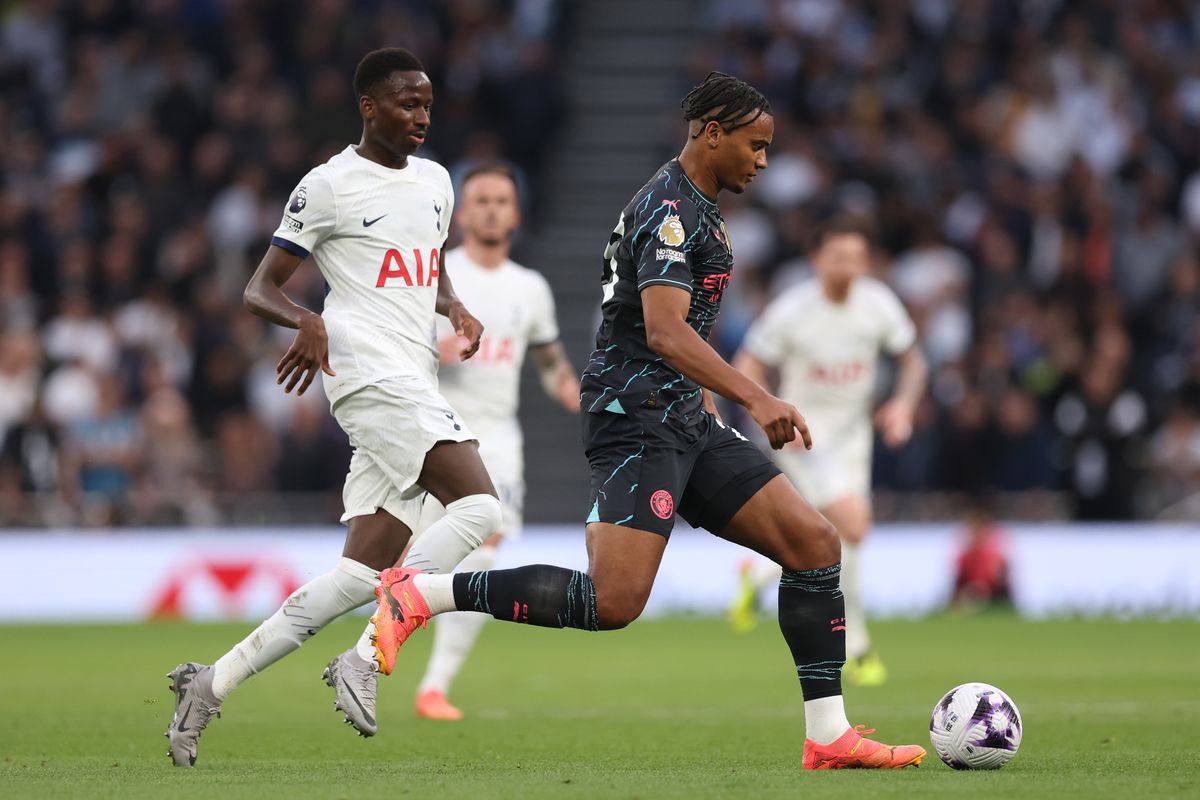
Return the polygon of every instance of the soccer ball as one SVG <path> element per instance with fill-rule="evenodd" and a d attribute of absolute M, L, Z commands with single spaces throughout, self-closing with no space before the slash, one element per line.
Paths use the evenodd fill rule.
<path fill-rule="evenodd" d="M 998 688 L 984 683 L 968 683 L 956 687 L 943 696 L 933 710 L 930 726 L 931 742 L 938 755 L 946 764 L 955 769 L 999 769 L 1015 756 L 1022 738 L 1022 725 L 1020 715 L 1013 701 Z"/>

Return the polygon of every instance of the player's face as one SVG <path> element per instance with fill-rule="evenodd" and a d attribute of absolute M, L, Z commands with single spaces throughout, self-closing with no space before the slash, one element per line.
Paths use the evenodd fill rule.
<path fill-rule="evenodd" d="M 870 249 L 865 237 L 856 233 L 839 233 L 827 237 L 814 255 L 814 265 L 822 280 L 828 285 L 840 293 L 845 291 L 859 277 L 867 273 L 870 265 Z"/>
<path fill-rule="evenodd" d="M 767 168 L 767 149 L 773 139 L 774 125 L 773 116 L 764 112 L 751 123 L 738 128 L 722 136 L 716 151 L 716 172 L 721 188 L 737 193 L 743 192 L 759 171 Z"/>
<path fill-rule="evenodd" d="M 379 84 L 372 94 L 360 97 L 360 110 L 369 133 L 376 142 L 397 156 L 406 156 L 413 153 L 424 143 L 430 123 L 430 111 L 433 100 L 432 86 L 426 74 L 419 71 L 397 71 L 390 74 L 387 79 Z"/>
<path fill-rule="evenodd" d="M 472 178 L 463 188 L 457 215 L 464 237 L 478 240 L 482 243 L 491 246 L 508 242 L 520 223 L 517 192 L 513 181 L 504 175 L 484 173 Z"/>

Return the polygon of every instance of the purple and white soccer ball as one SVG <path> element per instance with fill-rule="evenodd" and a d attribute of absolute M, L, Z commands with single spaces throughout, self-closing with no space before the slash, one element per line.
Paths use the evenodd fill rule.
<path fill-rule="evenodd" d="M 948 765 L 955 769 L 999 769 L 1015 756 L 1022 739 L 1022 724 L 1019 712 L 1010 698 L 998 688 L 984 683 L 968 683 L 956 687 L 942 697 L 933 710 L 930 726 L 930 739 L 939 757 Z"/>

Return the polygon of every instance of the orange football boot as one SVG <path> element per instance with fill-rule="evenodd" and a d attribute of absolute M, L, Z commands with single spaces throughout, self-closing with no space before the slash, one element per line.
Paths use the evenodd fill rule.
<path fill-rule="evenodd" d="M 875 733 L 874 729 L 867 729 L 861 724 L 847 730 L 841 737 L 829 744 L 820 744 L 807 738 L 804 746 L 803 765 L 804 769 L 895 769 L 911 766 L 918 766 L 926 754 L 925 749 L 917 745 L 907 745 L 891 746 L 865 738 L 863 734 Z"/>
<path fill-rule="evenodd" d="M 427 603 L 415 586 L 412 579 L 422 573 L 418 570 L 403 568 L 389 568 L 380 573 L 380 585 L 375 591 L 378 601 L 378 608 L 371 618 L 374 628 L 372 638 L 379 672 L 389 676 L 394 669 L 399 648 L 417 627 L 425 628 L 431 615 Z"/>
<path fill-rule="evenodd" d="M 462 711 L 450 703 L 444 693 L 435 689 L 431 689 L 417 694 L 415 705 L 415 711 L 417 716 L 424 719 L 454 721 L 461 720 L 463 716 Z"/>

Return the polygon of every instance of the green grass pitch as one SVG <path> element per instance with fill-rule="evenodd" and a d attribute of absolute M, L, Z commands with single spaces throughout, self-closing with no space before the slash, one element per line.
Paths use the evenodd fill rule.
<path fill-rule="evenodd" d="M 762 798 L 891 797 L 1122 798 L 1200 797 L 1200 625 L 1194 622 L 1025 622 L 1004 614 L 876 624 L 875 639 L 893 674 L 885 688 L 847 690 L 850 720 L 875 727 L 883 741 L 928 743 L 929 710 L 944 691 L 968 679 L 996 683 L 1013 697 L 1024 715 L 1025 739 L 1016 759 L 1000 772 L 954 772 L 931 753 L 920 770 L 806 773 L 800 769 L 803 728 L 801 697 L 783 640 L 769 619 L 750 635 L 735 635 L 719 620 L 679 619 L 640 622 L 625 631 L 597 634 L 489 624 L 453 695 L 470 717 L 459 724 L 418 721 L 411 717 L 411 696 L 432 637 L 420 632 L 402 654 L 396 676 L 381 681 L 380 735 L 360 740 L 332 709 L 332 694 L 319 677 L 326 660 L 355 640 L 361 619 L 340 622 L 234 694 L 201 741 L 200 760 L 192 771 L 170 767 L 163 732 L 173 710 L 164 674 L 182 659 L 212 660 L 252 626 L 163 624 L 105 627 L 0 627 L 0 796 L 7 798 L 370 798 Z"/>

